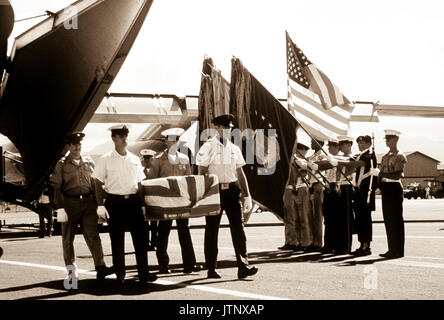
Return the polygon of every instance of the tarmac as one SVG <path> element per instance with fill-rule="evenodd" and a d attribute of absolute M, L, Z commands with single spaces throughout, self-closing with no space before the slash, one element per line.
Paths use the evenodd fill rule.
<path fill-rule="evenodd" d="M 269 212 L 253 213 L 246 226 L 247 244 L 250 262 L 259 268 L 258 274 L 245 280 L 237 280 L 237 268 L 229 228 L 224 214 L 219 237 L 218 271 L 222 274 L 222 279 L 207 279 L 205 270 L 188 274 L 182 272 L 182 258 L 176 230 L 171 231 L 168 250 L 172 273 L 165 275 L 158 274 L 159 279 L 145 288 L 138 287 L 134 253 L 130 235 L 126 233 L 126 253 L 127 281 L 123 287 L 116 287 L 112 276 L 99 286 L 96 281 L 92 258 L 83 238 L 79 235 L 75 239 L 76 255 L 80 270 L 80 279 L 77 289 L 68 290 L 63 286 L 66 273 L 63 262 L 61 236 L 40 239 L 26 230 L 15 231 L 4 226 L 0 233 L 11 236 L 0 239 L 0 246 L 5 250 L 0 260 L 0 300 L 138 300 L 158 302 L 165 300 L 178 303 L 177 307 L 185 306 L 184 301 L 213 301 L 255 301 L 276 300 L 280 301 L 343 300 L 385 300 L 443 300 L 444 294 L 444 199 L 404 201 L 404 211 L 406 235 L 405 257 L 391 260 L 377 256 L 387 250 L 387 243 L 380 205 L 377 200 L 377 209 L 374 213 L 372 255 L 358 258 L 350 255 L 329 255 L 277 250 L 284 242 L 282 222 Z M 190 219 L 193 243 L 198 263 L 204 265 L 203 244 L 203 218 Z M 107 233 L 100 233 L 107 266 L 112 264 L 111 246 Z M 155 252 L 149 250 L 148 254 L 150 271 L 157 274 L 158 270 Z M 0 213 L 0 220 L 17 222 L 14 217 Z M 28 233 L 22 237 L 11 237 L 14 232 L 18 234 Z M 359 243 L 354 235 L 353 250 Z M 25 213 L 34 219 L 38 215 Z"/>

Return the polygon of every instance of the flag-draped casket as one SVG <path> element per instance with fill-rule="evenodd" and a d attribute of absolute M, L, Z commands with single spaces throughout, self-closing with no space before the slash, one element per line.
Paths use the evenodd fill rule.
<path fill-rule="evenodd" d="M 220 203 L 218 179 L 216 175 L 188 175 L 186 176 L 172 176 L 163 178 L 151 179 L 142 181 L 144 196 L 144 201 L 148 208 L 146 216 L 146 220 L 171 220 L 175 219 L 200 217 L 210 215 L 216 215 L 220 213 Z"/>

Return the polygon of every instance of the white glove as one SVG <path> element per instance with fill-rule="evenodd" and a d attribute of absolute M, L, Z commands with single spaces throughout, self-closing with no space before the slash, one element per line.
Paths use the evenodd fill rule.
<path fill-rule="evenodd" d="M 109 215 L 105 207 L 106 206 L 98 206 L 97 211 L 98 219 L 99 223 L 103 222 L 109 219 Z"/>
<path fill-rule="evenodd" d="M 370 174 L 374 176 L 378 176 L 380 172 L 381 171 L 377 168 L 370 168 Z"/>
<path fill-rule="evenodd" d="M 249 212 L 251 211 L 252 207 L 252 202 L 251 197 L 244 197 L 243 202 L 243 209 L 244 213 Z"/>
<path fill-rule="evenodd" d="M 327 158 L 329 163 L 334 167 L 336 167 L 338 165 L 338 161 L 335 159 L 331 157 L 329 157 Z"/>
<path fill-rule="evenodd" d="M 317 164 L 310 161 L 306 164 L 310 167 L 310 169 L 314 170 L 312 171 L 317 171 L 319 167 Z"/>
<path fill-rule="evenodd" d="M 68 216 L 64 208 L 60 208 L 56 210 L 57 212 L 57 222 L 63 223 L 68 221 Z"/>
<path fill-rule="evenodd" d="M 307 170 L 307 167 L 306 163 L 303 162 L 297 159 L 295 159 L 295 162 L 301 169 L 306 170 Z"/>

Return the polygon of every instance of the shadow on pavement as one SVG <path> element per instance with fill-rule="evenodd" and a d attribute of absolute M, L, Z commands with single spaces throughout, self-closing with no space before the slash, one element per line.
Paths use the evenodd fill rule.
<path fill-rule="evenodd" d="M 117 285 L 114 279 L 109 279 L 99 282 L 94 279 L 80 279 L 78 282 L 78 289 L 65 290 L 63 279 L 20 286 L 0 289 L 0 293 L 23 291 L 41 288 L 54 290 L 58 290 L 58 292 L 35 296 L 30 296 L 18 300 L 54 299 L 59 298 L 70 298 L 74 300 L 77 295 L 88 295 L 100 297 L 103 297 L 115 295 L 126 295 L 130 296 L 147 294 L 151 292 L 157 292 L 170 290 L 179 288 L 177 285 L 161 285 L 153 283 L 149 283 L 148 285 L 141 285 L 136 281 L 132 279 L 125 280 L 125 283 Z"/>

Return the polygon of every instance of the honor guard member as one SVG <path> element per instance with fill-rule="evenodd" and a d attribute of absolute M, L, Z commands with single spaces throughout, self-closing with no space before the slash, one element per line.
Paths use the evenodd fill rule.
<path fill-rule="evenodd" d="M 158 220 L 152 220 L 150 221 L 145 221 L 146 226 L 147 230 L 148 242 L 148 251 L 153 250 L 157 247 L 157 234 Z M 155 155 L 157 154 L 156 151 L 149 149 L 143 149 L 139 152 L 143 158 L 144 173 L 148 178 L 149 172 L 151 169 L 153 160 Z M 147 210 L 145 206 L 145 212 Z"/>
<path fill-rule="evenodd" d="M 354 255 L 359 256 L 371 255 L 370 243 L 372 240 L 372 228 L 371 211 L 375 211 L 375 193 L 377 182 L 377 178 L 379 171 L 376 167 L 377 163 L 376 156 L 370 149 L 372 144 L 371 137 L 367 135 L 357 137 L 358 148 L 360 152 L 355 159 L 347 161 L 340 162 L 342 166 L 356 169 L 355 176 L 354 204 L 353 204 L 355 215 L 355 222 L 354 226 L 361 246 L 355 251 L 351 253 Z M 373 178 L 372 179 L 372 175 L 377 177 Z"/>
<path fill-rule="evenodd" d="M 297 143 L 296 149 L 296 153 L 294 162 L 297 166 L 297 171 L 298 179 L 295 187 L 296 189 L 296 212 L 297 220 L 296 222 L 299 246 L 295 249 L 298 251 L 301 250 L 308 251 L 313 250 L 313 243 L 314 239 L 311 225 L 312 219 L 312 209 L 313 211 L 310 189 L 311 185 L 310 180 L 307 175 L 310 170 L 317 170 L 317 165 L 309 161 L 305 161 L 305 156 L 310 148 L 302 143 Z"/>
<path fill-rule="evenodd" d="M 14 25 L 14 12 L 9 0 L 0 0 L 0 83 L 2 82 L 3 70 L 7 68 L 7 57 L 8 39 L 13 29 Z"/>
<path fill-rule="evenodd" d="M 358 146 L 360 153 L 355 160 L 356 174 L 356 188 L 354 200 L 355 200 L 355 222 L 356 232 L 361 246 L 351 254 L 358 256 L 371 255 L 370 244 L 372 240 L 372 223 L 371 212 L 375 210 L 375 191 L 377 187 L 377 179 L 379 172 L 377 168 L 377 161 L 375 153 L 371 150 L 372 140 L 369 135 L 357 137 Z"/>
<path fill-rule="evenodd" d="M 395 130 L 385 130 L 385 134 L 386 144 L 390 151 L 382 157 L 381 163 L 381 167 L 378 179 L 379 187 L 381 191 L 382 199 L 382 207 L 384 222 L 386 230 L 388 245 L 388 251 L 380 256 L 391 259 L 404 257 L 404 248 L 405 236 L 403 214 L 403 188 L 400 179 L 403 175 L 404 168 L 407 161 L 406 156 L 398 150 L 397 144 L 401 133 Z"/>
<path fill-rule="evenodd" d="M 77 132 L 67 136 L 66 141 L 69 152 L 67 156 L 58 161 L 52 179 L 54 183 L 54 197 L 55 207 L 59 215 L 65 212 L 69 220 L 62 223 L 62 234 L 63 254 L 66 267 L 71 276 L 77 278 L 78 276 L 73 243 L 78 224 L 82 225 L 81 226 L 84 238 L 92 255 L 97 273 L 97 279 L 102 280 L 108 275 L 112 273 L 111 268 L 107 268 L 105 264 L 103 251 L 98 229 L 97 201 L 94 195 L 94 188 L 95 182 L 92 176 L 94 169 L 94 162 L 90 158 L 81 155 L 81 142 L 85 134 Z"/>
<path fill-rule="evenodd" d="M 353 185 L 355 169 L 352 167 L 346 167 L 341 165 L 340 161 L 337 170 L 337 179 L 339 194 L 338 210 L 336 217 L 336 233 L 335 246 L 334 250 L 335 254 L 347 254 L 351 251 L 353 228 L 353 192 L 354 187 Z M 341 151 L 346 159 L 346 162 L 353 159 L 351 151 L 354 138 L 347 136 L 338 136 L 340 152 Z"/>
<path fill-rule="evenodd" d="M 324 227 L 324 245 L 321 249 L 321 253 L 325 254 L 332 253 L 335 245 L 336 229 L 335 221 L 338 207 L 339 197 L 337 190 L 337 167 L 338 162 L 333 158 L 339 154 L 339 143 L 338 139 L 330 138 L 328 141 L 328 149 L 330 164 L 333 166 L 325 171 L 330 188 L 325 188 L 324 191 L 323 205 Z"/>
<path fill-rule="evenodd" d="M 104 196 L 106 198 L 104 204 L 109 216 L 108 224 L 112 250 L 113 259 L 113 263 L 117 277 L 117 282 L 120 284 L 124 283 L 125 273 L 125 232 L 127 227 L 130 231 L 135 251 L 139 281 L 142 284 L 156 280 L 157 276 L 148 273 L 147 238 L 142 208 L 145 204 L 143 200 L 141 182 L 145 177 L 140 159 L 138 157 L 127 150 L 127 139 L 129 131 L 128 126 L 120 124 L 109 128 L 112 140 L 115 146 L 114 150 L 102 156 L 93 175 L 100 183 L 96 189 L 100 205 Z"/>
<path fill-rule="evenodd" d="M 153 160 L 152 166 L 148 174 L 148 179 L 160 178 L 172 176 L 180 176 L 191 175 L 191 169 L 188 156 L 178 151 L 181 143 L 177 140 L 183 133 L 185 129 L 179 128 L 173 128 L 165 130 L 161 133 L 165 140 L 167 148 Z M 184 273 L 189 273 L 200 270 L 196 263 L 196 259 L 189 227 L 189 218 L 175 220 L 181 249 Z M 156 251 L 159 267 L 159 273 L 164 274 L 170 273 L 169 266 L 169 257 L 167 253 L 168 239 L 172 225 L 172 220 L 160 220 L 158 226 L 158 241 Z"/>
<path fill-rule="evenodd" d="M 217 134 L 206 141 L 199 150 L 197 157 L 197 162 L 199 174 L 214 174 L 218 177 L 220 194 L 221 212 L 219 215 L 211 216 L 206 216 L 206 221 L 204 247 L 205 259 L 208 270 L 208 278 L 221 278 L 220 274 L 216 270 L 217 265 L 218 243 L 218 234 L 222 212 L 223 209 L 226 212 L 230 226 L 231 235 L 235 251 L 238 269 L 238 278 L 244 278 L 256 274 L 258 269 L 249 265 L 246 244 L 246 238 L 244 230 L 243 219 L 240 203 L 240 193 L 242 192 L 244 214 L 252 209 L 252 204 L 248 184 L 242 168 L 246 164 L 239 147 L 233 144 L 230 140 L 231 135 L 230 133 L 233 126 L 234 116 L 230 114 L 226 114 L 216 117 L 212 121 Z"/>
<path fill-rule="evenodd" d="M 283 196 L 284 207 L 285 244 L 277 249 L 284 250 L 291 250 L 298 251 L 303 249 L 311 244 L 311 239 L 307 239 L 309 234 L 308 225 L 308 213 L 305 212 L 304 209 L 309 212 L 311 206 L 309 190 L 309 182 L 306 176 L 307 174 L 306 165 L 304 170 L 298 164 L 296 164 L 306 160 L 301 159 L 299 155 L 305 156 L 309 148 L 301 143 L 297 143 L 296 150 L 293 160 L 291 163 L 289 181 Z M 304 233 L 304 241 L 302 241 L 302 233 Z M 302 232 L 302 227 L 304 228 L 304 232 Z"/>
<path fill-rule="evenodd" d="M 322 178 L 320 174 L 316 174 L 316 179 L 313 174 L 310 178 L 312 193 L 311 197 L 312 201 L 312 214 L 310 218 L 310 225 L 313 238 L 313 243 L 305 250 L 308 252 L 313 252 L 318 251 L 322 248 L 323 234 L 323 214 L 322 210 L 323 196 L 323 185 L 319 182 Z M 312 162 L 319 161 L 325 159 L 321 149 L 325 142 L 312 139 L 311 144 L 312 149 L 314 150 L 314 154 L 307 159 Z"/>

